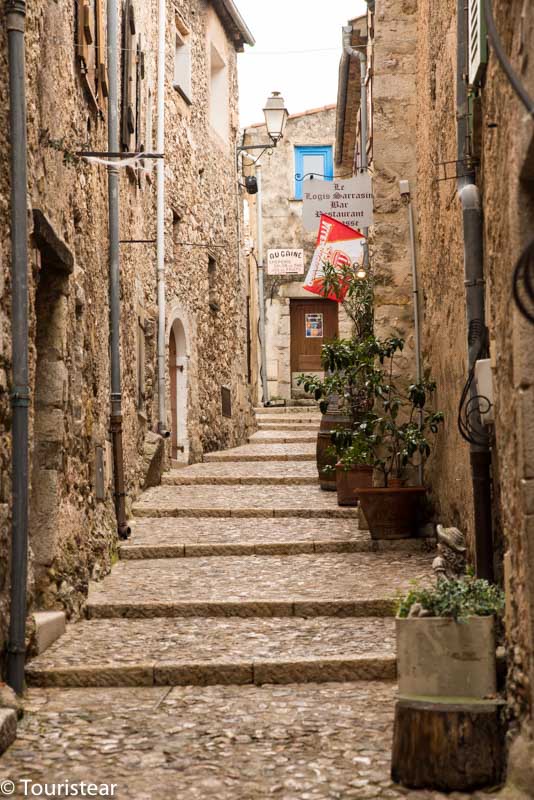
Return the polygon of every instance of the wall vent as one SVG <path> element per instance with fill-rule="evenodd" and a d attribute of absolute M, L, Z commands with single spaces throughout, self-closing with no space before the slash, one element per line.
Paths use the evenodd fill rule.
<path fill-rule="evenodd" d="M 223 417 L 232 418 L 231 388 L 227 386 L 221 386 L 222 413 Z"/>
<path fill-rule="evenodd" d="M 468 53 L 469 61 L 468 80 L 470 85 L 479 85 L 483 71 L 487 63 L 488 57 L 487 34 L 484 11 L 484 0 L 468 0 Z"/>

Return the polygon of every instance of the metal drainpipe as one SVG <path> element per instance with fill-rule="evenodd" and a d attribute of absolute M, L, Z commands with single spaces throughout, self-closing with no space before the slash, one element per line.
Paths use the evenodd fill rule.
<path fill-rule="evenodd" d="M 258 252 L 257 256 L 258 278 L 259 310 L 260 335 L 261 357 L 262 390 L 263 406 L 269 405 L 267 366 L 266 335 L 265 304 L 264 281 L 263 230 L 262 191 L 262 175 L 261 164 L 257 163 L 255 168 L 257 183 L 256 207 L 257 213 L 257 248 Z"/>
<path fill-rule="evenodd" d="M 361 93 L 360 106 L 360 125 L 361 143 L 360 172 L 367 172 L 368 168 L 368 157 L 367 153 L 368 135 L 367 82 L 366 84 L 367 72 L 367 50 L 353 48 L 351 44 L 352 30 L 352 25 L 342 27 L 342 37 L 344 52 L 350 57 L 359 57 L 360 67 Z M 368 270 L 369 264 L 368 228 L 364 227 L 362 230 L 366 240 L 364 247 L 364 267 Z"/>
<path fill-rule="evenodd" d="M 466 316 L 468 335 L 468 371 L 472 369 L 480 349 L 480 337 L 473 334 L 478 330 L 485 330 L 485 289 L 483 247 L 483 223 L 480 192 L 475 183 L 475 172 L 471 171 L 458 179 L 458 191 L 463 213 Z M 477 576 L 492 581 L 494 577 L 491 481 L 491 452 L 489 447 L 470 443 L 470 454 L 475 526 L 475 566 Z M 467 69 L 466 53 L 467 35 L 465 0 L 458 0 L 457 8 L 458 40 L 457 65 L 457 129 L 459 166 L 463 165 L 467 156 L 468 128 L 468 101 L 465 77 Z M 477 427 L 484 430 L 480 416 L 476 421 Z M 473 385 L 472 396 L 476 396 L 476 389 Z"/>
<path fill-rule="evenodd" d="M 157 162 L 157 276 L 158 322 L 157 356 L 158 368 L 158 433 L 168 437 L 166 414 L 166 301 L 165 274 L 165 166 L 164 161 L 161 157 Z M 158 62 L 157 78 L 158 82 L 158 90 L 157 111 L 158 115 L 157 132 L 157 152 L 162 155 L 164 151 L 165 113 L 165 54 L 166 20 L 166 0 L 159 0 Z"/>
<path fill-rule="evenodd" d="M 27 188 L 27 151 L 25 77 L 25 23 L 26 3 L 21 0 L 9 0 L 7 4 L 7 20 L 9 67 L 11 165 L 11 252 L 12 296 L 12 359 L 13 381 L 11 391 L 12 417 L 12 537 L 11 560 L 11 596 L 7 672 L 7 682 L 19 695 L 24 689 L 25 637 L 27 602 L 28 503 L 29 485 L 28 456 L 29 384 L 28 361 L 28 301 Z"/>
<path fill-rule="evenodd" d="M 108 169 L 109 239 L 109 280 L 110 314 L 111 406 L 110 426 L 111 430 L 114 468 L 115 505 L 119 538 L 124 539 L 130 535 L 130 529 L 126 521 L 125 499 L 124 458 L 122 436 L 122 408 L 120 350 L 120 278 L 119 233 L 120 218 L 119 211 L 119 167 L 111 164 Z M 120 147 L 119 136 L 118 93 L 118 71 L 119 67 L 118 50 L 118 3 L 113 1 L 107 3 L 107 37 L 109 84 L 108 109 L 108 152 L 118 152 Z"/>

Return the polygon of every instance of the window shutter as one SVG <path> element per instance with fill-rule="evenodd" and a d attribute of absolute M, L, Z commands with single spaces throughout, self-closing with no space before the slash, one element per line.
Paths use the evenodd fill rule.
<path fill-rule="evenodd" d="M 475 85 L 480 81 L 481 75 L 488 59 L 487 35 L 484 12 L 484 0 L 468 0 L 468 31 L 469 39 L 468 46 L 469 62 L 468 79 L 470 85 Z"/>
<path fill-rule="evenodd" d="M 106 45 L 104 31 L 103 6 L 103 0 L 95 0 L 96 34 L 96 69 L 97 91 L 98 98 L 101 109 L 103 109 L 105 99 L 108 95 L 108 87 L 106 63 Z"/>
<path fill-rule="evenodd" d="M 136 91 L 137 53 L 135 31 L 135 15 L 131 0 L 126 0 L 124 12 L 123 41 L 123 80 L 122 111 L 122 146 L 125 151 L 132 152 L 135 145 L 136 113 Z"/>
<path fill-rule="evenodd" d="M 90 15 L 90 7 L 89 0 L 78 0 L 77 5 L 77 54 L 83 61 L 86 67 L 88 63 L 89 43 L 87 42 L 86 35 L 88 15 Z"/>

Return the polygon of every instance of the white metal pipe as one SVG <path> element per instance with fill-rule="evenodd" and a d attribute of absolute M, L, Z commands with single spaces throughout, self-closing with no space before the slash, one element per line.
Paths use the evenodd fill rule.
<path fill-rule="evenodd" d="M 415 351 L 416 363 L 416 380 L 419 384 L 422 379 L 422 366 L 421 343 L 419 300 L 419 286 L 417 270 L 417 261 L 414 216 L 413 207 L 411 195 L 408 195 L 408 212 L 412 277 L 413 310 L 414 318 Z M 418 474 L 420 485 L 423 485 L 423 466 L 421 462 L 418 467 Z M 419 423 L 422 427 L 423 418 L 423 414 L 421 410 L 419 417 Z"/>
<path fill-rule="evenodd" d="M 258 162 L 256 166 L 257 191 L 256 198 L 257 222 L 257 255 L 258 277 L 259 310 L 261 363 L 262 391 L 263 404 L 267 405 L 269 401 L 267 373 L 266 327 L 265 316 L 264 275 L 263 234 L 262 184 L 262 177 L 261 166 Z"/>
<path fill-rule="evenodd" d="M 158 429 L 161 434 L 165 433 L 167 429 L 166 410 L 166 304 L 165 269 L 165 163 L 163 158 L 158 158 L 157 163 L 157 282 L 158 316 L 157 360 L 158 364 Z M 164 154 L 165 140 L 165 86 L 166 0 L 159 0 L 158 11 L 158 56 L 157 79 L 157 154 Z"/>

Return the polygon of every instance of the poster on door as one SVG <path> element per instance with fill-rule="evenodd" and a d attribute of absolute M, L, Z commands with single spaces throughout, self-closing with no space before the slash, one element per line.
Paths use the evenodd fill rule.
<path fill-rule="evenodd" d="M 305 316 L 305 338 L 324 338 L 323 328 L 324 330 L 323 319 L 323 313 L 307 313 Z"/>

